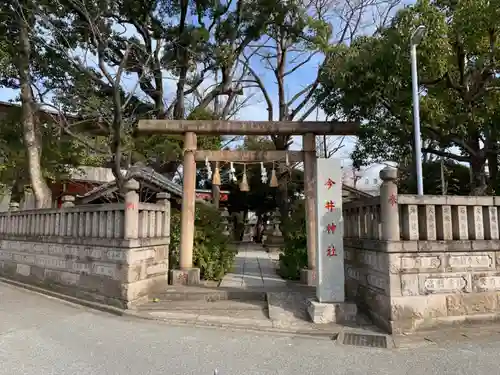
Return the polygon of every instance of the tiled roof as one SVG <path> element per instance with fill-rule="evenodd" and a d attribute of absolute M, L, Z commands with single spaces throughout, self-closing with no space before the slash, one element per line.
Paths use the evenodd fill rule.
<path fill-rule="evenodd" d="M 127 179 L 136 179 L 139 183 L 143 182 L 156 187 L 163 192 L 168 192 L 172 197 L 177 198 L 182 197 L 182 188 L 179 184 L 175 183 L 166 177 L 156 172 L 151 168 L 140 166 L 132 166 L 127 173 Z M 116 192 L 117 188 L 115 180 L 101 185 L 83 195 L 76 197 L 83 204 L 89 203 L 106 195 Z"/>

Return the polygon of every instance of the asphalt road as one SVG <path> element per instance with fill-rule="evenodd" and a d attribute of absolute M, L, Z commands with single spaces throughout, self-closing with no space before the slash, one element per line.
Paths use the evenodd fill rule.
<path fill-rule="evenodd" d="M 0 375 L 46 375 L 51 374 L 94 375 L 170 375 L 183 374 L 212 375 L 214 369 L 218 367 L 220 375 L 259 374 L 275 374 L 291 375 L 328 374 L 364 375 L 368 374 L 441 375 L 490 375 L 499 373 L 500 357 L 500 341 L 490 340 L 486 342 L 462 343 L 441 348 L 427 347 L 395 351 L 341 346 L 327 340 L 205 328 L 171 326 L 161 323 L 114 316 L 64 304 L 57 300 L 19 289 L 0 283 Z"/>

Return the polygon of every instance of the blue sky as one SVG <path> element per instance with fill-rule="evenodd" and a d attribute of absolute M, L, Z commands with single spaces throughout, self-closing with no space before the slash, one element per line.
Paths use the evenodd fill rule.
<path fill-rule="evenodd" d="M 286 96 L 289 98 L 312 82 L 316 77 L 317 69 L 323 58 L 321 55 L 317 55 L 307 64 L 293 73 L 286 77 L 286 83 L 285 88 Z M 267 120 L 267 114 L 266 105 L 262 98 L 258 89 L 249 89 L 244 93 L 247 95 L 254 93 L 249 106 L 245 107 L 238 113 L 237 118 L 243 120 Z M 252 66 L 258 73 L 263 81 L 270 96 L 274 102 L 275 119 L 277 119 L 277 106 L 278 88 L 273 73 L 268 70 L 254 58 Z M 349 137 L 343 141 L 345 146 L 341 149 L 337 157 L 348 159 L 349 155 L 352 150 L 355 141 L 354 137 Z M 0 101 L 8 101 L 15 98 L 17 93 L 11 89 L 0 88 Z M 165 83 L 167 97 L 172 95 L 175 91 L 175 81 L 170 79 L 166 74 Z M 324 120 L 326 115 L 320 110 L 312 113 L 307 120 Z M 301 149 L 301 141 L 300 137 L 295 137 L 292 149 Z M 373 33 L 373 27 L 368 22 L 367 25 L 362 31 L 362 33 Z M 135 81 L 130 78 L 123 85 L 131 88 L 135 86 Z M 333 19 L 332 24 L 335 30 L 339 25 L 338 20 Z M 299 100 L 294 104 L 298 104 Z M 409 3 L 405 0 L 404 3 Z"/>

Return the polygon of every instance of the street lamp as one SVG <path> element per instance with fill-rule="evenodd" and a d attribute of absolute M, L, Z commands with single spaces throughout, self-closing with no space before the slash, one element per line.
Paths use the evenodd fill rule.
<path fill-rule="evenodd" d="M 423 185 L 422 166 L 421 143 L 420 118 L 419 111 L 419 96 L 418 87 L 417 64 L 417 56 L 416 49 L 425 35 L 426 31 L 426 27 L 422 25 L 416 28 L 412 34 L 410 40 L 411 69 L 412 81 L 413 118 L 414 120 L 414 141 L 416 165 L 417 189 L 417 195 L 423 195 Z"/>

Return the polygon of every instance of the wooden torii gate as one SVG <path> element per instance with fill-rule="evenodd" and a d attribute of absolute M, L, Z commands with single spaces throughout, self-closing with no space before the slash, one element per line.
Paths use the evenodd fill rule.
<path fill-rule="evenodd" d="M 193 268 L 193 253 L 194 231 L 195 205 L 196 161 L 202 161 L 253 162 L 258 161 L 267 162 L 287 158 L 291 162 L 304 162 L 304 189 L 305 195 L 308 267 L 307 274 L 304 278 L 308 284 L 314 284 L 316 261 L 316 231 L 317 225 L 315 212 L 316 208 L 316 178 L 315 173 L 316 151 L 315 135 L 355 135 L 359 128 L 359 124 L 352 122 L 311 122 L 275 121 L 243 121 L 201 120 L 139 120 L 138 131 L 143 134 L 184 134 L 183 181 L 183 195 L 181 217 L 180 267 L 177 277 L 187 284 L 196 284 L 200 283 L 199 269 Z M 225 150 L 217 151 L 197 150 L 197 135 L 277 135 L 302 136 L 303 144 L 303 151 L 241 151 Z"/>

